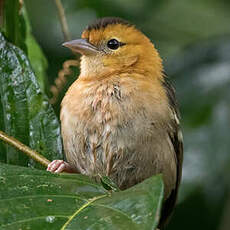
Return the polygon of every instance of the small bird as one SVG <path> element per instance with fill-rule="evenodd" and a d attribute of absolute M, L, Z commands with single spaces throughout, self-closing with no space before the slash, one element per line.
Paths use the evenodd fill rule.
<path fill-rule="evenodd" d="M 87 27 L 82 34 L 82 38 L 64 43 L 63 45 L 69 48 L 75 53 L 81 53 L 80 75 L 68 90 L 61 104 L 61 112 L 60 116 L 63 141 L 67 162 L 60 160 L 55 160 L 49 164 L 47 170 L 53 172 L 74 172 L 96 177 L 100 174 L 108 176 L 122 189 L 126 189 L 156 174 L 162 173 L 165 187 L 164 192 L 164 203 L 160 223 L 160 228 L 171 214 L 175 204 L 180 182 L 183 157 L 183 149 L 182 134 L 180 129 L 178 109 L 174 91 L 163 72 L 162 60 L 151 41 L 139 30 L 133 25 L 121 18 L 101 18 Z"/>

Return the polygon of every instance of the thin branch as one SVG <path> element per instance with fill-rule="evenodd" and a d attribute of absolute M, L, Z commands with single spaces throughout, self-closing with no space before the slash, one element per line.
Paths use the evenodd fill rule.
<path fill-rule="evenodd" d="M 0 132 L 0 140 L 1 140 L 14 147 L 23 152 L 31 158 L 38 162 L 44 166 L 47 167 L 50 162 L 50 161 L 43 156 L 37 152 L 33 150 L 27 146 L 23 144 L 16 139 L 12 137 L 8 136 L 8 135 L 1 131 Z"/>
<path fill-rule="evenodd" d="M 60 19 L 62 31 L 64 35 L 64 39 L 65 41 L 69 41 L 71 38 L 68 27 L 67 22 L 65 15 L 64 9 L 62 4 L 61 1 L 62 0 L 55 0 L 56 6 L 58 10 L 59 19 Z"/>

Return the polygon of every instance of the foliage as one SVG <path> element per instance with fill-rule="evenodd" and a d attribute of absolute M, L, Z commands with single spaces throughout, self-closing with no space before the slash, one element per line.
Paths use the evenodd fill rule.
<path fill-rule="evenodd" d="M 143 0 L 120 0 L 116 1 L 106 0 L 95 1 L 75 0 L 63 1 L 70 30 L 73 38 L 78 38 L 86 25 L 97 17 L 110 16 L 119 16 L 131 21 L 151 38 L 164 61 L 166 72 L 176 87 L 177 95 L 181 109 L 184 138 L 185 154 L 183 174 L 183 182 L 180 190 L 178 206 L 167 229 L 195 229 L 229 229 L 229 223 L 226 228 L 222 227 L 222 215 L 229 220 L 229 214 L 224 209 L 226 198 L 229 194 L 229 167 L 230 163 L 229 152 L 229 119 L 230 115 L 229 108 L 229 76 L 230 71 L 228 67 L 230 62 L 229 56 L 230 14 L 229 16 L 230 5 L 228 0 L 207 0 L 182 1 L 178 0 L 172 1 L 167 0 L 161 1 Z M 25 0 L 35 37 L 41 44 L 49 62 L 48 71 L 49 81 L 52 82 L 57 76 L 62 64 L 71 55 L 61 45 L 63 38 L 57 16 L 56 10 L 53 1 L 42 0 L 38 1 Z M 29 47 L 26 39 L 25 45 L 16 44 L 26 52 L 35 71 L 34 62 L 27 52 L 37 50 Z M 12 25 L 21 22 L 13 15 L 9 16 Z M 21 29 L 19 36 L 25 36 L 27 29 Z M 7 10 L 18 13 L 19 11 L 12 7 Z M 3 117 L 0 104 L 0 124 Z M 5 162 L 5 157 L 0 153 L 0 159 Z M 58 114 L 60 102 L 55 107 Z M 71 82 L 79 74 L 74 73 Z M 45 75 L 41 73 L 43 80 L 39 81 L 41 86 Z M 40 65 L 41 69 L 45 72 L 45 66 Z M 16 0 L 5 1 L 10 4 Z M 107 182 L 103 181 L 106 188 Z M 28 21 L 25 17 L 22 21 Z M 35 70 L 36 79 L 38 75 Z"/>
<path fill-rule="evenodd" d="M 46 61 L 40 48 L 32 36 L 30 26 L 26 12 L 25 6 L 20 4 L 18 0 L 4 1 L 3 10 L 3 25 L 1 29 L 8 40 L 0 33 L 0 116 L 0 129 L 15 137 L 25 144 L 40 152 L 50 160 L 58 158 L 62 158 L 62 148 L 59 123 L 53 110 L 46 97 L 41 89 L 44 85 Z M 28 165 L 39 167 L 36 163 L 24 156 L 18 150 L 0 143 L 0 161 L 8 163 L 27 166 Z M 30 57 L 30 62 L 28 58 L 26 54 Z M 33 69 L 37 75 L 34 74 Z"/>
<path fill-rule="evenodd" d="M 60 134 L 60 129 L 58 121 L 51 106 L 49 105 L 47 97 L 41 91 L 38 83 L 29 63 L 29 62 L 23 51 L 6 41 L 0 33 L 0 67 L 1 65 L 0 74 L 0 103 L 1 113 L 0 128 L 6 132 L 7 134 L 15 137 L 25 144 L 26 144 L 40 152 L 49 159 L 62 158 L 62 148 Z M 19 151 L 11 147 L 1 144 L 1 158 L 3 162 L 25 166 L 29 164 L 35 165 L 35 163 L 30 160 Z"/>
<path fill-rule="evenodd" d="M 113 193 L 107 191 L 100 185 L 96 184 L 87 177 L 82 175 L 66 174 L 57 174 L 15 166 L 0 164 L 0 228 L 5 230 L 14 229 L 65 229 L 117 229 L 121 230 L 131 229 L 135 230 L 144 229 L 155 229 L 158 223 L 162 199 L 163 199 L 163 183 L 160 175 L 150 178 L 139 184 L 127 190 Z"/>

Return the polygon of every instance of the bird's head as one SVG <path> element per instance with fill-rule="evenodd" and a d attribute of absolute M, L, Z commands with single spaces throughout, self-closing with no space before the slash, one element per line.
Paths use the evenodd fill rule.
<path fill-rule="evenodd" d="M 81 77 L 101 77 L 110 73 L 123 72 L 145 72 L 145 75 L 149 73 L 152 75 L 160 76 L 162 71 L 162 62 L 155 47 L 148 38 L 133 25 L 119 18 L 101 18 L 85 29 L 82 34 L 82 38 L 64 43 L 63 45 L 71 49 L 74 53 L 78 53 L 82 54 L 81 63 Z"/>

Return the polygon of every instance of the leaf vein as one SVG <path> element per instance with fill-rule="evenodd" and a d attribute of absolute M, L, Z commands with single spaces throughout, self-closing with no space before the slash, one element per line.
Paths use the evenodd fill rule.
<path fill-rule="evenodd" d="M 86 203 L 81 207 L 74 212 L 73 215 L 69 216 L 69 220 L 65 223 L 61 229 L 62 230 L 64 230 L 69 224 L 76 215 L 77 215 L 84 209 L 90 205 L 95 201 L 101 199 L 105 197 L 107 197 L 107 195 L 100 195 L 102 196 L 98 196 L 91 199 L 86 202 L 88 203 Z"/>

